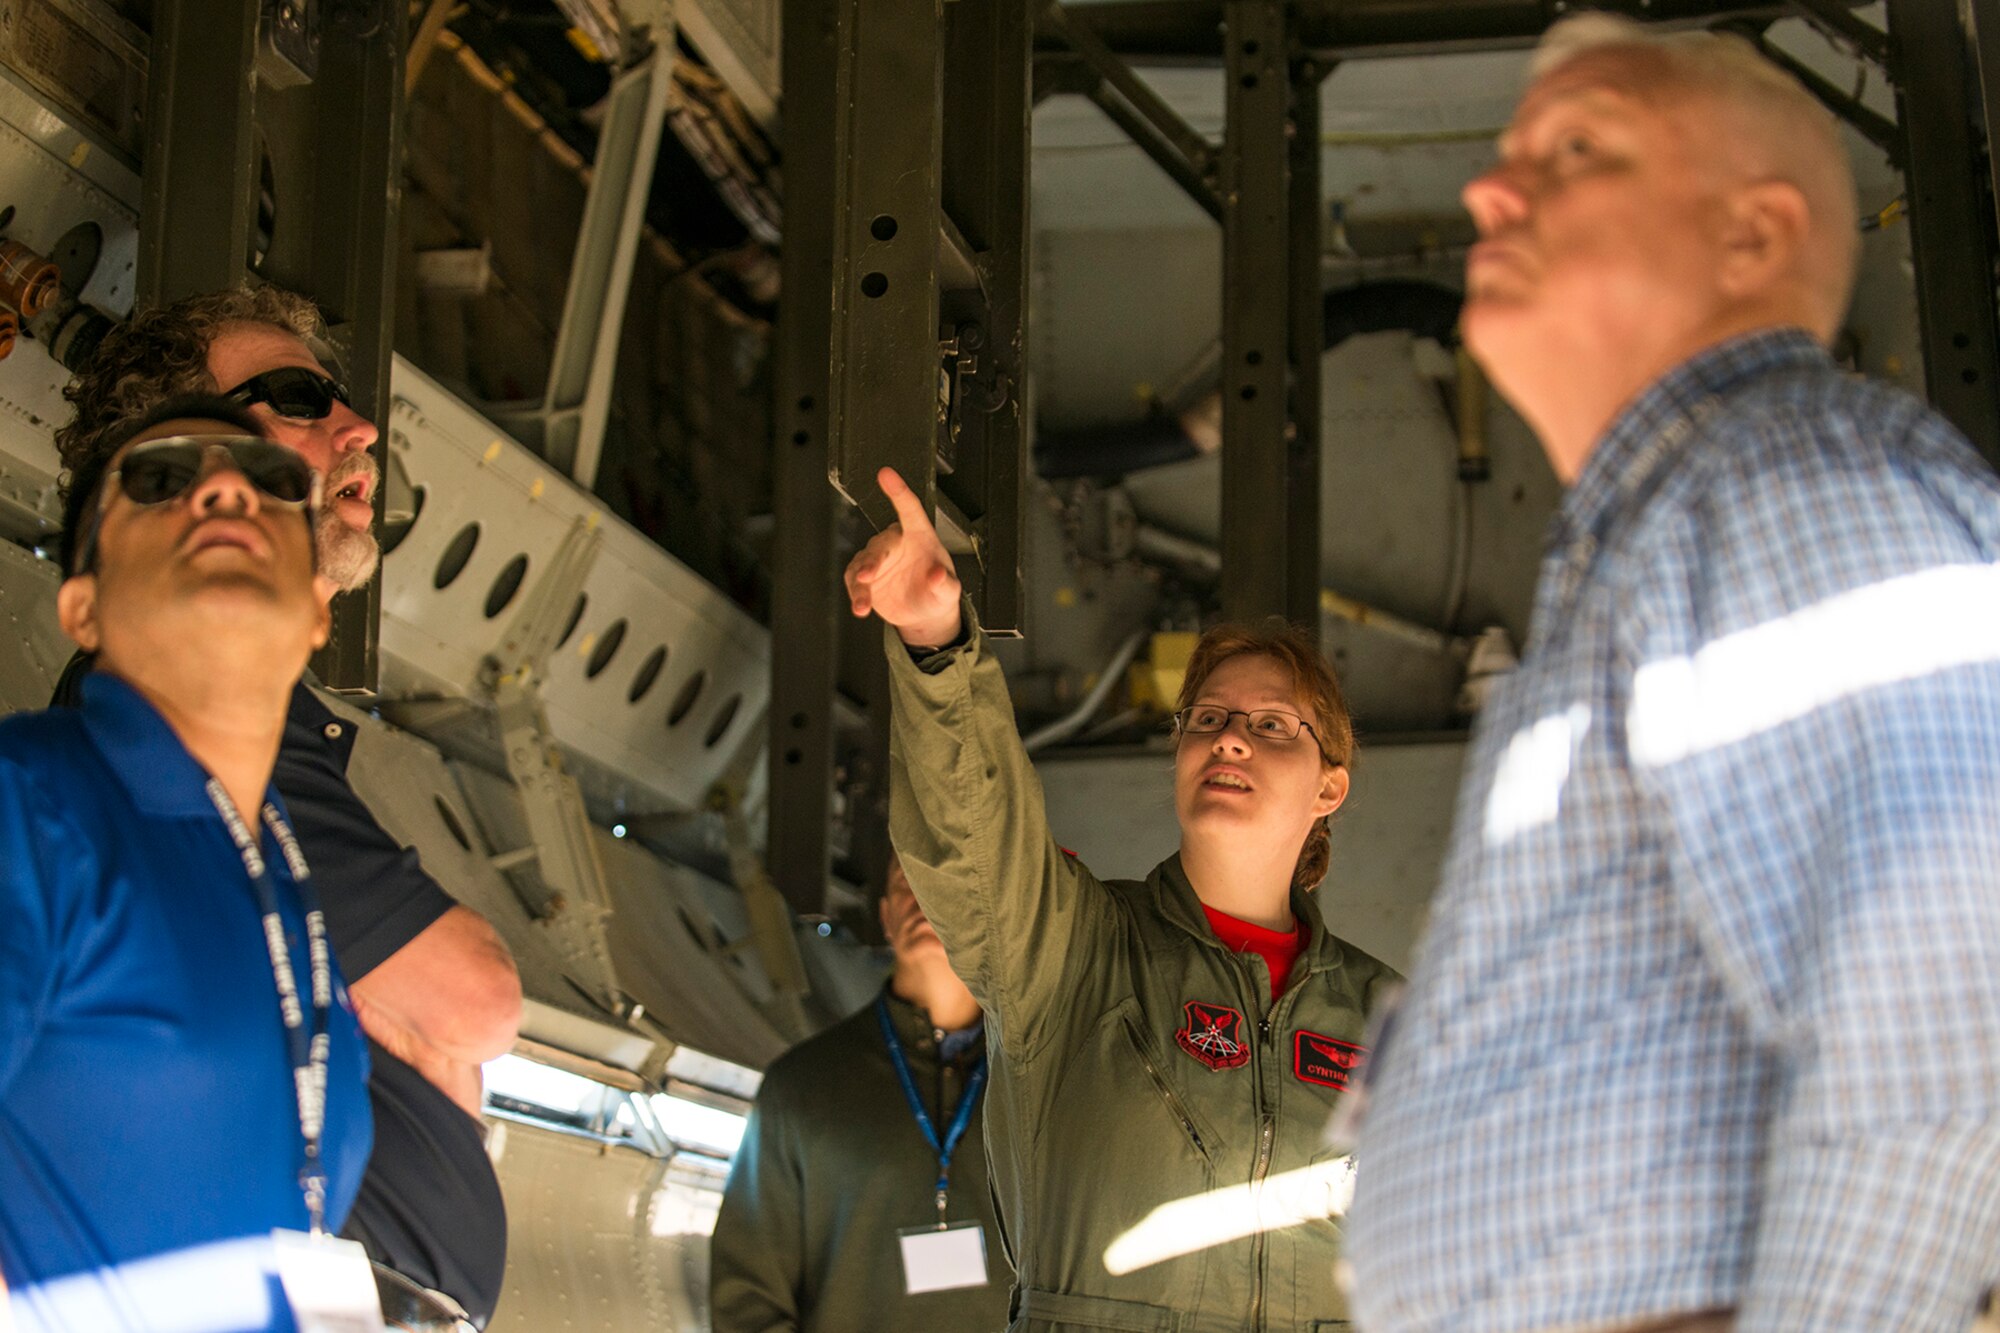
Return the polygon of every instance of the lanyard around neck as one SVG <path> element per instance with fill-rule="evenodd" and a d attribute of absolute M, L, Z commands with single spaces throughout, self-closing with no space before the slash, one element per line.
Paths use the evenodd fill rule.
<path fill-rule="evenodd" d="M 941 1140 L 935 1125 L 919 1094 L 905 1054 L 893 1026 L 886 996 L 877 996 L 876 1013 L 891 1060 L 910 1108 L 923 1135 L 938 1156 L 939 1172 L 935 1186 L 939 1230 L 945 1229 L 948 1198 L 950 1166 L 955 1151 L 967 1130 L 987 1076 L 987 1058 L 982 1054 L 973 1067 L 944 1136 Z"/>
<path fill-rule="evenodd" d="M 288 1044 L 303 1146 L 300 1182 L 313 1234 L 323 1233 L 327 1176 L 321 1152 L 330 1051 L 329 1019 L 332 1003 L 332 971 L 324 923 L 306 863 L 294 836 L 272 803 L 263 805 L 262 816 L 286 858 L 305 923 L 310 967 L 310 1026 L 300 998 L 274 879 L 251 831 L 219 782 L 211 778 L 206 789 L 241 855 L 260 908 L 264 936 Z"/>

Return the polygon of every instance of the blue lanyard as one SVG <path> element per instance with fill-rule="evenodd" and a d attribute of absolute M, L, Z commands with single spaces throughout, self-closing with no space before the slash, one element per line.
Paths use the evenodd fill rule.
<path fill-rule="evenodd" d="M 331 965 L 323 917 L 302 851 L 274 805 L 266 802 L 261 814 L 285 856 L 305 923 L 310 967 L 311 1020 L 309 1028 L 299 995 L 274 880 L 250 830 L 218 781 L 210 779 L 207 791 L 240 853 L 257 898 L 291 1062 L 303 1144 L 300 1182 L 313 1234 L 323 1233 L 327 1175 L 321 1152 L 330 1051 Z"/>
<path fill-rule="evenodd" d="M 935 1187 L 939 1230 L 945 1229 L 950 1167 L 955 1150 L 968 1128 L 987 1076 L 987 1061 L 983 1052 L 973 1068 L 944 1137 L 941 1141 L 934 1123 L 919 1094 L 905 1054 L 892 1024 L 886 996 L 877 996 L 876 1012 L 886 1045 L 903 1091 L 920 1130 L 938 1156 L 939 1172 Z"/>

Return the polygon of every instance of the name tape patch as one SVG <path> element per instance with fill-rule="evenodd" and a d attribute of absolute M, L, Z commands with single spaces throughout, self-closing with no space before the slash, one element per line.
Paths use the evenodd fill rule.
<path fill-rule="evenodd" d="M 1357 1075 L 1367 1056 L 1367 1047 L 1303 1030 L 1295 1033 L 1295 1074 L 1300 1080 L 1322 1086 L 1343 1090 L 1348 1088 Z"/>

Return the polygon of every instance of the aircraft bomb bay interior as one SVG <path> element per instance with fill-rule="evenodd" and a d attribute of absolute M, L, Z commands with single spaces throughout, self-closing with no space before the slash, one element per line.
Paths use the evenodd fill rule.
<path fill-rule="evenodd" d="M 790 1046 L 870 1004 L 891 964 L 879 908 L 890 861 L 890 680 L 880 624 L 852 616 L 840 571 L 896 515 L 875 478 L 892 466 L 930 513 L 1005 679 L 1056 842 L 1104 879 L 1141 877 L 1175 841 L 1173 726 L 1192 648 L 1210 623 L 1279 615 L 1310 630 L 1342 680 L 1360 743 L 1352 798 L 1336 814 L 1321 908 L 1345 941 L 1407 972 L 1444 858 L 1472 727 L 1523 654 L 1559 477 L 1459 340 L 1466 256 L 1477 237 L 1459 191 L 1492 164 L 1543 32 L 1566 6 L 1487 0 L 9 0 L 0 27 L 0 712 L 45 708 L 73 652 L 56 616 L 65 384 L 134 310 L 254 282 L 310 296 L 326 321 L 314 347 L 376 439 L 379 576 L 332 599 L 330 637 L 310 662 L 355 794 L 453 899 L 490 921 L 520 970 L 519 1040 L 484 1069 L 483 1134 L 506 1200 L 508 1261 L 494 1331 L 707 1329 L 710 1231 L 763 1069 Z M 1597 6 L 1672 29 L 1735 32 L 1838 116 L 1858 190 L 1859 280 L 1832 355 L 1925 401 L 2000 465 L 2000 344 L 1994 295 L 2000 6 L 1912 0 L 1610 0 Z M 144 1117 L 107 1076 L 107 1115 Z"/>

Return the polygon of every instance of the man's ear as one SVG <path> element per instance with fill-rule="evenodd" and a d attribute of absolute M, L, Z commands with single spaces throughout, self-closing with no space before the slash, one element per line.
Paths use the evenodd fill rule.
<path fill-rule="evenodd" d="M 330 604 L 328 600 L 315 596 L 313 600 L 314 616 L 311 644 L 314 650 L 324 648 L 330 637 L 331 619 Z"/>
<path fill-rule="evenodd" d="M 1812 229 L 1811 205 L 1798 187 L 1786 181 L 1762 181 L 1738 187 L 1723 203 L 1721 268 L 1718 277 L 1725 294 L 1738 299 L 1753 298 L 1771 290 L 1794 274 L 1799 255 Z"/>
<path fill-rule="evenodd" d="M 95 574 L 87 573 L 69 577 L 59 587 L 57 597 L 58 622 L 65 634 L 85 652 L 94 653 L 101 649 L 101 636 L 97 622 L 96 600 L 97 586 Z"/>
<path fill-rule="evenodd" d="M 1344 803 L 1350 787 L 1348 768 L 1342 765 L 1323 768 L 1322 784 L 1313 808 L 1315 819 L 1323 818 L 1333 813 Z"/>

